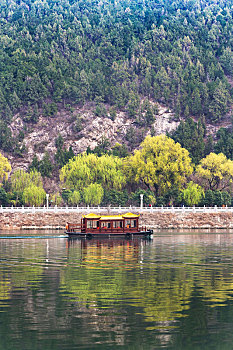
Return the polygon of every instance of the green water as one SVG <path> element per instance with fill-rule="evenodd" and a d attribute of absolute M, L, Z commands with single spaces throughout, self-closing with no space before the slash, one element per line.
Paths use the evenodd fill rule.
<path fill-rule="evenodd" d="M 0 238 L 0 350 L 32 350 L 41 349 L 45 350 L 92 349 L 179 349 L 233 349 L 233 235 L 221 233 L 203 234 L 160 233 L 154 237 L 153 241 L 101 240 L 80 241 L 60 237 L 58 232 L 51 233 L 51 237 L 44 238 L 41 232 L 34 238 L 25 231 L 24 239 L 12 238 L 2 231 Z"/>

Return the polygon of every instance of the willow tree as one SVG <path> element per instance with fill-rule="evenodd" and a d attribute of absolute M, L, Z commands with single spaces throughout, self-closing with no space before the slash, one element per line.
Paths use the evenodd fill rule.
<path fill-rule="evenodd" d="M 95 183 L 101 184 L 105 189 L 113 189 L 120 190 L 126 182 L 126 178 L 123 172 L 123 160 L 117 157 L 110 155 L 104 155 L 99 157 L 94 154 L 88 154 L 84 153 L 77 156 L 70 160 L 60 171 L 60 179 L 63 186 L 69 189 L 74 190 L 82 190 L 83 188 Z"/>
<path fill-rule="evenodd" d="M 11 182 L 12 190 L 19 193 L 22 193 L 26 187 L 28 187 L 32 185 L 42 188 L 43 186 L 41 174 L 36 170 L 32 170 L 28 173 L 26 172 L 22 169 L 16 169 L 11 176 Z"/>
<path fill-rule="evenodd" d="M 11 186 L 13 191 L 16 192 L 17 196 L 16 203 L 20 197 L 22 197 L 25 204 L 29 204 L 28 200 L 24 200 L 26 198 L 24 193 L 25 189 L 31 189 L 33 186 L 33 191 L 35 191 L 34 187 L 38 188 L 39 189 L 43 192 L 43 184 L 41 174 L 36 170 L 32 170 L 28 173 L 26 172 L 22 169 L 16 169 L 11 176 Z M 31 199 L 30 201 L 30 205 L 39 205 L 37 200 L 36 197 L 33 203 Z M 26 192 L 28 197 L 29 194 L 28 194 L 31 190 Z M 44 202 L 42 201 L 41 205 Z"/>
<path fill-rule="evenodd" d="M 182 191 L 182 195 L 185 202 L 185 204 L 187 204 L 189 206 L 197 205 L 201 200 L 204 196 L 204 189 L 200 186 L 199 185 L 194 183 L 192 182 L 193 181 L 189 182 L 186 188 Z"/>
<path fill-rule="evenodd" d="M 100 184 L 94 183 L 95 184 L 91 184 L 85 188 L 84 187 L 83 193 L 83 197 L 86 204 L 94 205 L 98 205 L 102 202 L 104 194 L 104 192 L 103 188 Z"/>
<path fill-rule="evenodd" d="M 74 191 L 70 194 L 68 198 L 68 202 L 72 205 L 77 205 L 79 204 L 81 199 L 81 195 L 79 191 L 76 190 Z"/>
<path fill-rule="evenodd" d="M 126 161 L 125 168 L 126 171 L 131 180 L 144 183 L 147 187 L 158 195 L 162 195 L 171 187 L 175 186 L 180 190 L 184 185 L 188 176 L 192 173 L 193 169 L 189 155 L 189 153 L 186 149 L 182 148 L 180 144 L 175 142 L 170 138 L 164 135 L 154 137 L 147 136 L 140 146 L 140 149 L 135 151 L 133 156 L 132 156 Z"/>
<path fill-rule="evenodd" d="M 8 175 L 11 170 L 11 166 L 7 158 L 5 157 L 0 153 L 0 186 L 3 180 L 8 178 Z"/>
<path fill-rule="evenodd" d="M 215 154 L 217 153 L 211 153 L 201 160 L 196 170 L 197 174 L 201 179 L 206 189 L 215 190 L 223 190 L 227 188 L 232 184 L 233 180 L 233 161 L 228 159 L 223 153 Z"/>
<path fill-rule="evenodd" d="M 36 185 L 32 184 L 31 185 L 25 188 L 23 192 L 22 198 L 25 204 L 27 205 L 31 205 L 40 206 L 44 203 L 46 196 L 46 194 L 43 188 L 35 186 Z"/>

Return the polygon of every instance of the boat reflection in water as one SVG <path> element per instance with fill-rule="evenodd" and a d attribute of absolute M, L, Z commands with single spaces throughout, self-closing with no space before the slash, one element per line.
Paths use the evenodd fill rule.
<path fill-rule="evenodd" d="M 144 247 L 152 243 L 152 240 L 136 238 L 132 239 L 118 238 L 97 238 L 93 239 L 73 238 L 69 238 L 67 242 L 68 256 L 72 256 L 72 251 L 77 252 L 78 245 L 80 247 L 81 259 L 88 263 L 93 262 L 91 263 L 105 264 L 106 268 L 106 262 L 109 261 L 109 263 L 124 262 L 129 262 L 133 265 L 137 264 L 143 260 L 143 247 Z"/>

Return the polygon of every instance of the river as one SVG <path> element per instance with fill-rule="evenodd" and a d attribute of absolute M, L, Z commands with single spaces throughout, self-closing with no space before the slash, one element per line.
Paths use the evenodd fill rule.
<path fill-rule="evenodd" d="M 0 232 L 0 238 L 0 350 L 28 350 L 113 349 L 117 348 L 126 349 L 201 349 L 233 349 L 233 234 L 221 232 L 204 233 L 194 232 L 158 232 L 151 241 L 115 239 L 97 240 L 68 240 L 61 232 L 19 232 Z"/>

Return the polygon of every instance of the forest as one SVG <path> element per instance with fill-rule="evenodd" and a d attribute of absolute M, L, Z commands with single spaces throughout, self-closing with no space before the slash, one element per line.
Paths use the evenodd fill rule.
<path fill-rule="evenodd" d="M 213 154 L 222 154 L 229 162 L 233 160 L 233 127 L 221 128 L 213 138 L 207 131 L 207 122 L 220 123 L 226 119 L 231 121 L 231 114 L 233 91 L 233 41 L 232 37 L 233 11 L 233 0 L 220 1 L 214 0 L 173 0 L 104 0 L 100 1 L 92 0 L 34 0 L 0 0 L 0 150 L 10 155 L 23 156 L 27 151 L 24 145 L 24 135 L 32 125 L 37 125 L 40 114 L 51 119 L 62 106 L 74 106 L 92 102 L 96 103 L 96 115 L 102 116 L 106 114 L 105 106 L 109 106 L 110 115 L 112 119 L 118 111 L 125 111 L 135 124 L 150 129 L 153 138 L 152 122 L 156 119 L 156 109 L 150 101 L 165 105 L 173 111 L 174 117 L 180 124 L 176 131 L 166 136 L 188 151 L 193 169 L 200 169 L 203 160 Z M 198 172 L 191 171 L 182 185 L 173 178 L 169 186 L 144 182 L 142 174 L 137 173 L 131 162 L 137 154 L 130 155 L 125 145 L 117 145 L 110 147 L 105 139 L 95 150 L 88 149 L 85 155 L 75 155 L 81 162 L 86 157 L 98 159 L 99 163 L 111 160 L 118 168 L 119 162 L 131 164 L 130 170 L 131 178 L 125 179 L 125 187 L 120 188 L 114 183 L 111 188 L 101 180 L 95 178 L 84 185 L 86 189 L 86 197 L 80 193 L 80 186 L 71 186 L 63 169 L 68 169 L 75 160 L 72 149 L 65 149 L 62 138 L 58 136 L 56 143 L 57 153 L 52 155 L 46 154 L 40 162 L 35 156 L 25 176 L 30 178 L 30 173 L 34 171 L 44 178 L 55 172 L 60 175 L 61 182 L 66 183 L 66 191 L 54 195 L 54 204 L 61 196 L 63 201 L 77 202 L 82 201 L 88 203 L 88 197 L 93 198 L 90 186 L 96 186 L 102 203 L 116 202 L 124 204 L 129 200 L 129 193 L 133 200 L 139 197 L 136 190 L 147 192 L 147 203 L 185 203 L 184 197 L 179 197 L 188 182 L 192 189 L 195 185 L 203 187 L 203 191 L 211 191 L 204 196 L 213 204 L 226 204 L 231 202 L 231 192 L 230 185 L 223 186 L 219 183 L 207 185 L 207 178 L 203 183 L 196 180 Z M 30 194 L 23 194 L 26 187 L 20 191 L 14 189 L 13 180 L 5 180 L 0 190 L 2 194 L 1 203 L 30 203 Z M 14 134 L 9 126 L 14 114 L 19 114 L 24 124 L 24 130 Z M 77 121 L 77 130 L 82 129 L 82 118 Z M 27 180 L 32 186 L 41 187 L 36 183 Z M 220 196 L 229 197 L 228 202 Z M 145 101 L 142 109 L 141 101 Z"/>
<path fill-rule="evenodd" d="M 110 0 L 96 1 L 71 0 L 55 1 L 50 0 L 40 1 L 28 0 L 22 1 L 0 1 L 0 75 L 0 148 L 5 151 L 19 150 L 22 146 L 23 132 L 16 136 L 11 134 L 8 124 L 14 114 L 19 112 L 24 121 L 36 123 L 40 112 L 51 118 L 56 112 L 60 104 L 82 104 L 86 101 L 95 101 L 99 107 L 106 103 L 118 109 L 125 109 L 131 118 L 139 120 L 146 125 L 153 120 L 150 116 L 139 118 L 139 100 L 145 97 L 171 107 L 177 118 L 200 117 L 204 116 L 212 121 L 219 121 L 229 112 L 232 101 L 232 82 L 231 77 L 233 72 L 232 33 L 232 1 L 220 1 L 206 0 L 198 1 L 162 0 L 132 1 L 126 0 L 114 1 Z"/>

